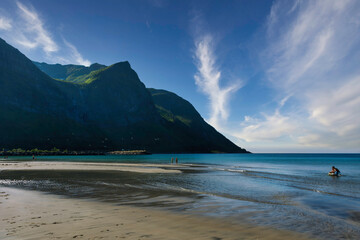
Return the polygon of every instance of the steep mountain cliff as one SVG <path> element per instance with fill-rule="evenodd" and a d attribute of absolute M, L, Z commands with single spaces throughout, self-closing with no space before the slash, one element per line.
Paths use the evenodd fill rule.
<path fill-rule="evenodd" d="M 55 146 L 62 148 L 86 149 L 90 145 L 94 146 L 93 139 L 105 138 L 104 134 L 95 126 L 85 125 L 76 120 L 72 100 L 68 95 L 72 92 L 78 92 L 78 88 L 71 84 L 58 82 L 49 77 L 41 71 L 27 58 L 17 50 L 9 45 L 0 38 L 0 144 L 0 148 L 12 148 L 16 147 L 29 148 L 51 148 Z M 102 147 L 99 144 L 95 147 Z"/>
<path fill-rule="evenodd" d="M 153 152 L 247 152 L 228 140 L 205 122 L 190 103 L 174 94 L 163 90 L 146 89 L 128 62 L 120 62 L 107 67 L 99 64 L 94 64 L 89 67 L 74 65 L 51 65 L 44 63 L 34 63 L 0 38 L 0 148 L 56 148 L 74 150 L 107 150 L 130 149 L 144 149 Z"/>
<path fill-rule="evenodd" d="M 216 150 L 223 152 L 232 152 L 237 146 L 218 132 L 211 126 L 204 121 L 204 120 L 192 105 L 191 103 L 173 93 L 168 91 L 149 88 L 149 92 L 151 93 L 156 107 L 160 115 L 166 120 L 166 124 L 174 136 L 181 144 L 185 145 L 189 152 L 197 152 L 197 149 L 201 149 L 206 152 L 216 152 Z"/>

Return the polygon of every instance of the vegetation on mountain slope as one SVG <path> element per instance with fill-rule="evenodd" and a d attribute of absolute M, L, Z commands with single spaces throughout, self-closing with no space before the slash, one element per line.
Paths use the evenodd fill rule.
<path fill-rule="evenodd" d="M 199 114 L 190 103 L 171 92 L 146 88 L 128 62 L 120 62 L 107 67 L 99 64 L 94 64 L 89 67 L 74 65 L 49 64 L 32 62 L 16 49 L 0 39 L 0 148 L 12 149 L 16 148 L 31 149 L 53 149 L 53 148 L 73 150 L 98 150 L 105 151 L 127 149 L 144 149 L 151 152 L 246 152 L 227 139 L 204 121 Z"/>

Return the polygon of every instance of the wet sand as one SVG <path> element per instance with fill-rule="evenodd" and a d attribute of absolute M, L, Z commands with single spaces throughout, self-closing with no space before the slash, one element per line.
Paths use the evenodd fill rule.
<path fill-rule="evenodd" d="M 246 223 L 242 224 L 226 219 L 185 215 L 171 212 L 130 206 L 118 206 L 108 203 L 68 198 L 31 191 L 0 187 L 0 239 L 127 239 L 243 239 L 307 239 L 306 236 L 292 232 L 250 225 Z"/>

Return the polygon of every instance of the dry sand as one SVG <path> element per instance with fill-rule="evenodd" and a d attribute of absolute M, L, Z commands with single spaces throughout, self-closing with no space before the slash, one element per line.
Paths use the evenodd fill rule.
<path fill-rule="evenodd" d="M 0 169 L 3 170 L 84 170 L 89 171 L 93 170 L 110 171 L 126 171 L 144 173 L 181 173 L 181 171 L 174 168 L 181 168 L 186 166 L 181 165 L 159 164 L 140 164 L 118 163 L 101 163 L 79 162 L 57 162 L 35 161 L 0 161 Z"/>

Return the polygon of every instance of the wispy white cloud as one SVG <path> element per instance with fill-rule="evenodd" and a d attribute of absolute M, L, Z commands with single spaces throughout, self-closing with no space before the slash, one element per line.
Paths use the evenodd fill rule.
<path fill-rule="evenodd" d="M 265 119 L 257 119 L 246 116 L 244 120 L 241 124 L 242 130 L 238 132 L 233 133 L 236 137 L 244 141 L 249 142 L 262 141 L 260 142 L 267 141 L 273 141 L 280 138 L 284 136 L 289 136 L 296 128 L 296 124 L 293 119 L 288 116 L 283 116 L 279 111 L 275 111 L 275 114 L 269 115 L 263 114 Z"/>
<path fill-rule="evenodd" d="M 37 13 L 34 9 L 31 9 L 20 2 L 16 2 L 21 17 L 24 21 L 23 30 L 26 33 L 27 37 L 23 37 L 18 43 L 24 46 L 24 47 L 33 48 L 40 46 L 44 52 L 48 54 L 58 51 L 58 46 L 52 38 L 49 32 L 45 30 L 43 21 L 39 17 Z"/>
<path fill-rule="evenodd" d="M 274 115 L 261 118 L 253 122 L 244 121 L 244 128 L 236 135 L 246 141 L 262 141 L 268 138 L 275 141 L 280 137 L 286 137 L 299 147 L 310 149 L 315 146 L 326 149 L 338 149 L 342 151 L 360 151 L 360 70 L 358 66 L 360 59 L 360 25 L 359 20 L 360 14 L 360 2 L 355 0 L 333 1 L 319 1 L 303 0 L 291 5 L 286 1 L 276 1 L 273 6 L 269 15 L 267 25 L 267 31 L 269 43 L 266 48 L 265 55 L 267 60 L 265 64 L 266 74 L 271 86 L 284 101 L 280 103 L 280 107 L 286 106 L 289 96 L 296 103 L 291 112 L 281 109 L 276 109 Z"/>
<path fill-rule="evenodd" d="M 288 14 L 292 14 L 299 6 L 301 4 L 302 0 L 295 0 L 293 3 L 292 7 L 291 8 L 288 12 Z"/>
<path fill-rule="evenodd" d="M 205 35 L 197 39 L 195 43 L 196 48 L 195 52 L 196 64 L 198 71 L 194 76 L 196 84 L 202 92 L 208 96 L 210 103 L 211 110 L 210 117 L 207 121 L 216 128 L 221 128 L 221 126 L 227 119 L 229 115 L 228 102 L 230 97 L 232 93 L 236 92 L 241 86 L 241 82 L 239 80 L 233 81 L 226 87 L 222 87 L 220 82 L 221 78 L 221 72 L 216 64 L 216 58 L 214 54 L 214 44 L 213 39 L 211 35 Z"/>
<path fill-rule="evenodd" d="M 75 60 L 75 63 L 86 66 L 88 66 L 92 63 L 88 60 L 83 58 L 81 54 L 80 54 L 75 46 L 64 39 L 63 40 L 66 46 L 70 49 L 71 53 L 71 59 Z"/>
<path fill-rule="evenodd" d="M 310 113 L 310 117 L 328 128 L 328 130 L 335 133 L 339 136 L 345 136 L 353 134 L 354 132 L 358 134 L 359 140 L 360 138 L 360 74 L 352 79 L 344 79 L 340 86 L 335 86 L 331 89 L 325 89 L 325 91 L 316 91 L 317 96 L 309 96 L 310 99 L 308 109 Z"/>
<path fill-rule="evenodd" d="M 44 59 L 42 60 L 51 63 L 73 64 L 90 65 L 90 61 L 84 58 L 73 44 L 61 37 L 58 37 L 63 40 L 58 41 L 54 40 L 57 39 L 51 34 L 46 25 L 46 22 L 40 15 L 33 6 L 17 1 L 14 4 L 17 10 L 11 17 L 0 16 L 0 30 L 3 30 L 1 36 L 11 44 L 17 47 L 31 57 L 32 54 L 36 55 L 39 60 L 39 55 Z"/>
<path fill-rule="evenodd" d="M 8 30 L 12 28 L 11 20 L 7 18 L 3 17 L 0 17 L 0 30 Z"/>

